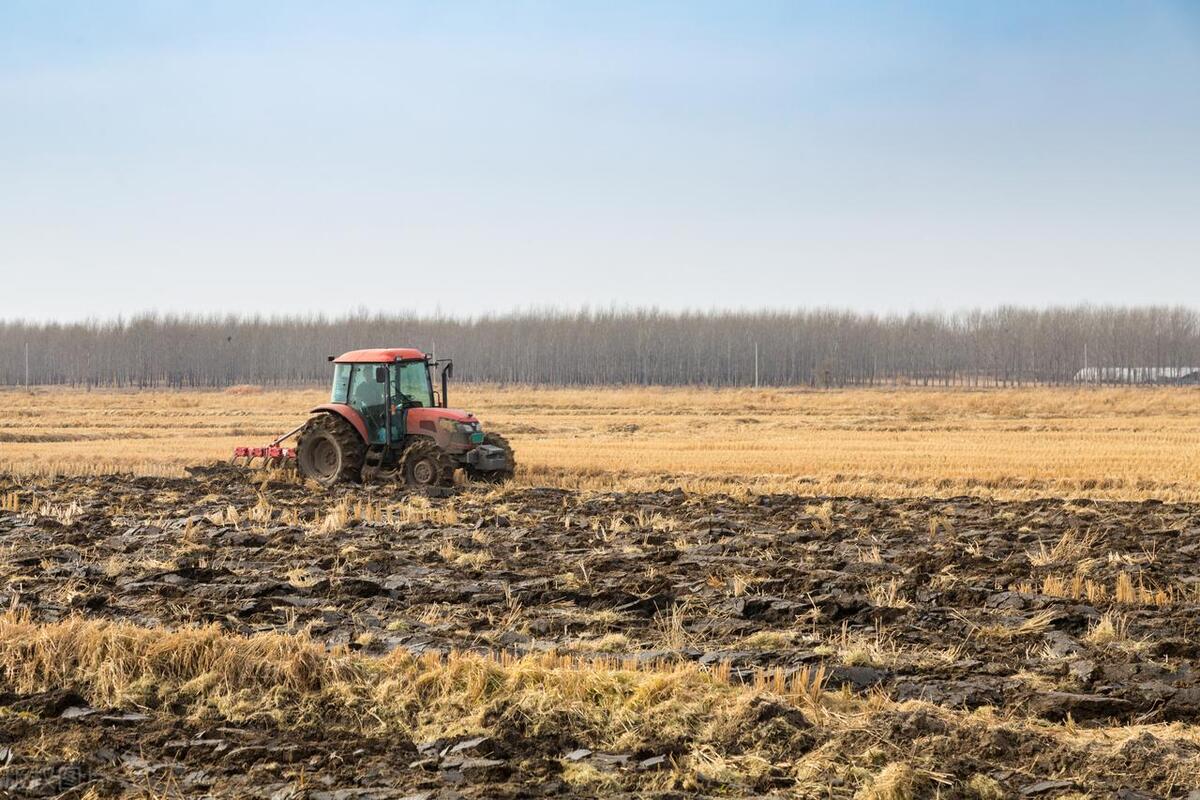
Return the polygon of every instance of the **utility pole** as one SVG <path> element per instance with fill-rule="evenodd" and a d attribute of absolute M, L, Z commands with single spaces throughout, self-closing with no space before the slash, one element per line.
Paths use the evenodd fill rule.
<path fill-rule="evenodd" d="M 755 341 L 754 348 L 754 387 L 759 388 L 759 352 L 758 343 Z"/>
<path fill-rule="evenodd" d="M 25 342 L 24 352 L 25 360 L 25 388 L 29 389 L 29 346 L 28 342 Z"/>

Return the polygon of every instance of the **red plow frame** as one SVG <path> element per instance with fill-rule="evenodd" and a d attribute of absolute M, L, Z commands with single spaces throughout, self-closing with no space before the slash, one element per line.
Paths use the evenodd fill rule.
<path fill-rule="evenodd" d="M 254 447 L 239 446 L 234 448 L 234 453 L 231 459 L 231 463 L 240 464 L 244 466 L 250 466 L 256 458 L 264 459 L 263 465 L 268 467 L 281 465 L 285 462 L 296 458 L 295 448 L 274 446 Z"/>
<path fill-rule="evenodd" d="M 296 448 L 280 446 L 282 442 L 299 432 L 303 424 L 279 437 L 266 446 L 236 446 L 229 463 L 248 467 L 253 466 L 255 459 L 262 459 L 261 467 L 268 468 L 282 466 L 294 463 L 296 456 Z"/>

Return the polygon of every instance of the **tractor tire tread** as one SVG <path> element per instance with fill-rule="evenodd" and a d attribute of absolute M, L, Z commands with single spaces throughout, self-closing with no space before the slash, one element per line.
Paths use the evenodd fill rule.
<path fill-rule="evenodd" d="M 450 454 L 438 446 L 433 439 L 426 437 L 416 437 L 405 449 L 401 457 L 400 472 L 406 484 L 413 488 L 450 487 L 454 481 L 453 477 L 457 464 Z M 413 479 L 413 469 L 417 463 L 431 457 L 435 462 L 436 478 L 432 483 L 419 483 Z"/>
<path fill-rule="evenodd" d="M 313 415 L 299 432 L 297 440 L 297 464 L 302 474 L 327 487 L 339 483 L 355 483 L 360 481 L 367 448 L 358 431 L 344 418 L 336 414 L 328 412 L 322 412 Z M 331 437 L 337 444 L 342 454 L 342 464 L 340 470 L 330 479 L 306 474 L 303 467 L 306 442 L 311 442 L 315 437 Z"/>

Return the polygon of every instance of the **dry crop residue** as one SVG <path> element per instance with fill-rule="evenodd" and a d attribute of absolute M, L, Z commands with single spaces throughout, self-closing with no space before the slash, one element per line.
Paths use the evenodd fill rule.
<path fill-rule="evenodd" d="M 1200 647 L 1193 632 L 1199 606 L 1200 506 L 1146 502 L 934 500 L 765 496 L 749 501 L 679 492 L 587 494 L 558 489 L 466 490 L 452 498 L 427 500 L 377 486 L 319 494 L 291 480 L 249 481 L 239 473 L 216 469 L 187 478 L 0 479 L 0 600 L 13 609 L 0 625 L 0 665 L 5 667 L 0 725 L 0 784 L 15 796 L 53 796 L 75 784 L 79 793 L 296 797 L 511 796 L 665 791 L 803 796 L 1032 796 L 1129 790 L 1128 796 L 1186 796 L 1200 767 Z"/>

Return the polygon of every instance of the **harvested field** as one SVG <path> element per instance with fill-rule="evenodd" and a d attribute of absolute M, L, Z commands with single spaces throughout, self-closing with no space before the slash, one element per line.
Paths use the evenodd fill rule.
<path fill-rule="evenodd" d="M 1200 786 L 1200 654 L 1195 625 L 1200 605 L 1200 504 L 1075 499 L 895 498 L 671 491 L 585 491 L 555 487 L 465 488 L 453 498 L 423 498 L 379 486 L 319 493 L 284 475 L 254 477 L 216 467 L 185 477 L 0 477 L 0 571 L 7 614 L 0 622 L 2 784 L 10 796 L 396 797 L 665 794 L 810 797 L 1185 797 Z"/>
<path fill-rule="evenodd" d="M 489 426 L 508 436 L 520 455 L 519 481 L 530 486 L 629 491 L 682 489 L 740 495 L 750 492 L 924 497 L 966 495 L 1018 499 L 1052 496 L 1200 501 L 1200 418 L 1195 413 L 1200 394 L 1193 388 L 931 390 L 914 388 L 833 391 L 657 388 L 574 389 L 467 385 L 451 388 L 451 404 L 472 410 Z M 144 475 L 182 476 L 186 465 L 228 457 L 236 444 L 263 444 L 291 428 L 328 395 L 324 390 L 260 391 L 248 386 L 224 391 L 91 392 L 51 387 L 0 392 L 0 470 L 23 474 L 92 474 L 125 470 Z"/>

